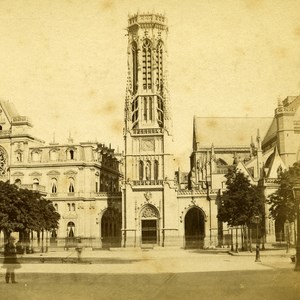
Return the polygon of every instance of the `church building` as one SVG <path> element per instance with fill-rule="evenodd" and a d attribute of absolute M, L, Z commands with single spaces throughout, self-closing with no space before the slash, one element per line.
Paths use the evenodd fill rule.
<path fill-rule="evenodd" d="M 190 243 L 202 247 L 216 240 L 217 232 L 216 205 L 215 201 L 217 192 L 212 190 L 209 198 L 206 191 L 181 190 L 175 175 L 175 169 L 173 153 L 173 143 L 172 120 L 167 78 L 167 41 L 168 29 L 166 16 L 153 13 L 138 14 L 128 17 L 128 73 L 125 104 L 125 125 L 124 129 L 125 149 L 125 169 L 122 199 L 122 246 L 127 247 L 149 245 L 165 246 L 174 245 L 185 247 Z"/>
<path fill-rule="evenodd" d="M 48 144 L 29 133 L 32 125 L 28 117 L 20 115 L 10 102 L 0 101 L 0 180 L 8 180 L 22 188 L 37 190 L 48 199 L 52 200 L 54 206 L 61 217 L 58 230 L 47 233 L 52 247 L 73 247 L 76 237 L 82 237 L 84 247 L 98 248 L 119 247 L 158 247 L 205 248 L 230 245 L 230 228 L 218 221 L 218 209 L 225 186 L 225 175 L 230 167 L 235 166 L 248 177 L 251 183 L 262 186 L 266 197 L 277 189 L 281 172 L 300 160 L 300 96 L 287 98 L 279 102 L 273 118 L 242 118 L 194 117 L 193 128 L 192 152 L 190 158 L 190 172 L 181 172 L 175 167 L 171 106 L 168 84 L 168 51 L 167 47 L 168 25 L 165 15 L 154 13 L 138 13 L 128 17 L 128 35 L 127 58 L 128 68 L 124 112 L 124 154 L 117 153 L 109 146 L 96 142 L 75 143 L 71 137 L 64 143 L 53 142 Z M 265 220 L 261 220 L 261 226 L 266 233 L 265 242 L 276 242 L 286 234 L 285 224 L 278 224 L 269 218 L 267 205 Z"/>

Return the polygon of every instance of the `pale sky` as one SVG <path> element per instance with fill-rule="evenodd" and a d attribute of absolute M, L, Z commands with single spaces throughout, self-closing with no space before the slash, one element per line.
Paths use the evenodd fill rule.
<path fill-rule="evenodd" d="M 0 98 L 14 103 L 20 114 L 30 116 L 34 125 L 33 134 L 47 142 L 51 142 L 54 131 L 57 142 L 66 142 L 70 130 L 76 143 L 94 139 L 123 149 L 123 115 L 127 70 L 127 43 L 126 30 L 128 13 L 155 11 L 167 15 L 169 28 L 168 49 L 169 58 L 169 87 L 173 113 L 175 154 L 184 170 L 188 168 L 192 146 L 192 127 L 193 115 L 214 117 L 221 116 L 273 116 L 278 97 L 300 94 L 300 1 L 273 1 L 179 0 L 170 1 L 118 0 L 61 0 L 41 1 L 27 0 L 21 1 L 1 0 L 0 5 L 0 39 L 1 43 L 0 60 Z"/>

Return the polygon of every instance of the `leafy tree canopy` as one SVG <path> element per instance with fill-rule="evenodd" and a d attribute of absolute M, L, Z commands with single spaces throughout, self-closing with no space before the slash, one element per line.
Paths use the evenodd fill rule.
<path fill-rule="evenodd" d="M 285 171 L 280 175 L 279 185 L 277 191 L 268 196 L 267 202 L 270 204 L 270 208 L 269 208 L 271 216 L 275 219 L 282 222 L 288 221 L 293 222 L 296 217 L 296 205 L 293 193 L 293 188 L 296 183 L 300 181 L 300 162 L 296 162 L 292 167 Z"/>
<path fill-rule="evenodd" d="M 235 168 L 231 168 L 225 176 L 227 180 L 226 181 L 227 189 L 223 194 L 221 198 L 221 204 L 218 211 L 218 219 L 223 222 L 227 222 L 231 226 L 246 225 L 250 225 L 255 217 L 256 216 L 262 217 L 264 213 L 264 202 L 262 193 L 260 188 L 251 184 L 248 178 L 241 172 Z"/>
<path fill-rule="evenodd" d="M 10 184 L 7 180 L 7 182 L 0 181 L 0 230 L 2 230 L 8 234 L 11 232 L 16 231 L 32 230 L 36 231 L 43 230 L 49 230 L 57 228 L 60 215 L 55 210 L 51 201 L 44 199 L 39 192 L 25 189 L 20 189 L 14 184 Z"/>

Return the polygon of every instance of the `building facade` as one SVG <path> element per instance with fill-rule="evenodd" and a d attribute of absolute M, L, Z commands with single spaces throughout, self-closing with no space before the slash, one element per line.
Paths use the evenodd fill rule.
<path fill-rule="evenodd" d="M 0 107 L 0 151 L 1 169 L 0 180 L 16 183 L 21 188 L 26 188 L 39 191 L 47 198 L 51 200 L 54 206 L 61 217 L 58 230 L 47 234 L 54 244 L 63 246 L 67 237 L 69 244 L 77 237 L 86 238 L 86 243 L 93 247 L 100 247 L 104 244 L 114 243 L 120 246 L 121 211 L 121 204 L 119 159 L 113 149 L 102 144 L 94 142 L 76 143 L 70 137 L 65 145 L 54 142 L 47 145 L 41 140 L 34 137 L 30 134 L 31 124 L 30 120 L 24 116 L 20 116 L 12 104 L 1 100 Z"/>
<path fill-rule="evenodd" d="M 172 120 L 167 79 L 167 42 L 168 28 L 165 16 L 153 13 L 147 14 L 137 14 L 128 18 L 128 74 L 125 104 L 125 124 L 124 128 L 125 150 L 125 168 L 122 203 L 123 214 L 122 238 L 124 247 L 151 245 L 162 246 L 173 245 L 182 246 L 207 244 L 207 238 L 212 239 L 212 226 L 216 227 L 216 212 L 214 200 L 215 194 L 208 198 L 206 192 L 197 191 L 181 190 L 175 175 L 173 152 Z"/>
<path fill-rule="evenodd" d="M 153 13 L 138 13 L 128 18 L 128 45 L 127 49 L 128 69 L 124 114 L 124 135 L 125 149 L 124 156 L 103 144 L 95 142 L 74 143 L 71 137 L 63 144 L 54 142 L 47 144 L 30 133 L 32 125 L 28 117 L 20 116 L 12 104 L 4 101 L 0 101 L 0 180 L 9 180 L 23 188 L 38 190 L 51 201 L 61 217 L 57 231 L 48 233 L 52 243 L 58 246 L 72 246 L 76 237 L 82 237 L 85 245 L 93 248 L 114 247 L 156 247 L 173 246 L 187 248 L 203 248 L 229 245 L 230 228 L 218 221 L 218 207 L 223 192 L 226 188 L 224 176 L 232 165 L 248 176 L 252 184 L 260 184 L 264 189 L 265 197 L 276 190 L 280 173 L 300 159 L 300 97 L 289 97 L 278 104 L 274 118 L 210 118 L 194 117 L 193 132 L 193 149 L 190 159 L 190 173 L 175 170 L 171 106 L 167 78 L 167 47 L 168 25 L 165 15 Z M 285 234 L 284 224 L 277 224 L 266 215 L 262 222 L 266 235 L 266 242 L 274 242 Z"/>

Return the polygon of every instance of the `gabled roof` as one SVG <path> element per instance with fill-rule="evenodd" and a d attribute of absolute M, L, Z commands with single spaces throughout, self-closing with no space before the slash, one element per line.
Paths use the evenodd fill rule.
<path fill-rule="evenodd" d="M 2 108 L 6 114 L 6 115 L 10 122 L 14 116 L 15 117 L 19 116 L 19 114 L 16 109 L 13 103 L 11 103 L 8 101 L 0 100 L 0 104 Z"/>
<path fill-rule="evenodd" d="M 275 117 L 274 117 L 271 123 L 263 140 L 262 145 L 266 144 L 268 141 L 275 137 L 276 137 L 277 131 L 277 125 Z"/>
<path fill-rule="evenodd" d="M 264 168 L 265 166 L 265 171 L 267 171 L 267 172 L 266 176 L 269 178 L 277 178 L 278 176 L 278 169 L 281 168 L 282 170 L 286 170 L 287 169 L 285 165 L 278 152 L 278 151 L 277 147 L 275 147 L 272 155 L 270 156 L 269 157 L 265 163 Z"/>
<path fill-rule="evenodd" d="M 199 143 L 201 147 L 211 146 L 213 142 L 215 147 L 222 146 L 249 146 L 251 141 L 251 136 L 255 138 L 257 135 L 257 131 L 259 128 L 260 138 L 264 137 L 270 124 L 272 121 L 272 117 L 243 117 L 245 118 L 237 117 L 198 117 L 194 116 L 193 134 L 194 140 L 194 144 Z"/>
<path fill-rule="evenodd" d="M 247 168 L 245 167 L 244 163 L 240 161 L 240 163 L 239 161 L 236 167 L 237 170 L 242 173 L 249 179 L 251 184 L 252 184 L 256 183 L 254 181 L 254 179 Z"/>

